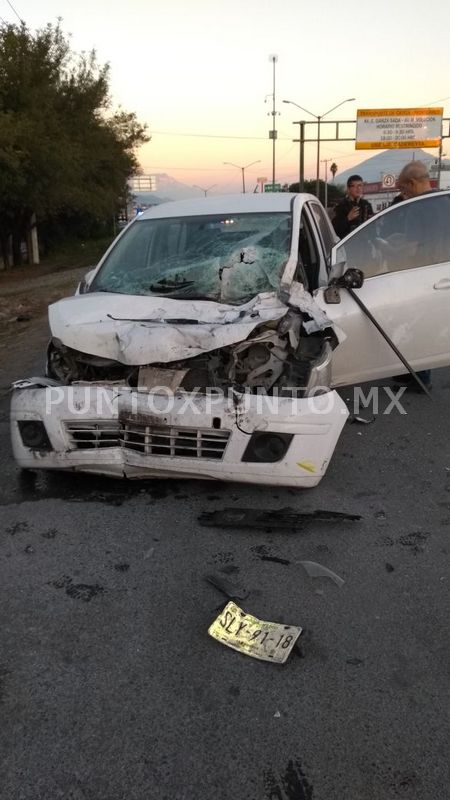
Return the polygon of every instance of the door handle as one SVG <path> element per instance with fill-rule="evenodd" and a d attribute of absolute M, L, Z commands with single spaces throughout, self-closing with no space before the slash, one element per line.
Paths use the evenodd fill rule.
<path fill-rule="evenodd" d="M 436 283 L 435 283 L 433 288 L 439 290 L 446 289 L 450 289 L 450 278 L 445 278 L 440 281 Z"/>

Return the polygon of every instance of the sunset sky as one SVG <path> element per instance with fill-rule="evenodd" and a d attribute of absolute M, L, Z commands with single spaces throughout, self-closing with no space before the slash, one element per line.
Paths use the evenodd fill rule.
<path fill-rule="evenodd" d="M 208 188 L 216 183 L 213 193 L 241 191 L 241 170 L 223 164 L 226 160 L 242 167 L 258 159 L 259 163 L 245 170 L 248 188 L 252 189 L 258 176 L 272 177 L 272 143 L 267 136 L 272 124 L 273 71 L 269 56 L 277 53 L 275 96 L 277 112 L 276 179 L 283 183 L 298 180 L 298 145 L 291 141 L 299 135 L 293 120 L 313 119 L 281 100 L 289 99 L 320 116 L 346 98 L 357 98 L 329 115 L 327 119 L 355 119 L 357 109 L 441 105 L 445 116 L 450 116 L 449 49 L 450 3 L 439 0 L 419 4 L 406 0 L 380 0 L 376 3 L 320 0 L 306 4 L 298 0 L 149 0 L 41 0 L 10 0 L 0 0 L 0 17 L 6 22 L 18 22 L 16 11 L 32 30 L 61 18 L 63 31 L 71 34 L 74 51 L 96 49 L 100 63 L 110 62 L 113 104 L 135 112 L 141 122 L 146 122 L 153 140 L 138 153 L 144 173 L 163 172 L 184 183 Z M 320 157 L 334 159 L 342 172 L 374 153 L 355 152 L 354 142 L 322 143 Z M 306 177 L 315 177 L 316 163 L 315 144 L 308 144 L 306 151 Z"/>

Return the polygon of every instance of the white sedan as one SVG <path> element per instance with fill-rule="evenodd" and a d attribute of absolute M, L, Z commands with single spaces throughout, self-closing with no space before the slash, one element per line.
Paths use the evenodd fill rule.
<path fill-rule="evenodd" d="M 164 476 L 205 478 L 304 487 L 316 486 L 325 473 L 349 410 L 333 387 L 390 376 L 405 370 L 399 356 L 415 370 L 450 365 L 450 191 L 422 196 L 385 210 L 338 243 L 324 208 L 311 194 L 233 195 L 167 203 L 142 213 L 122 232 L 73 296 L 55 303 L 48 309 L 52 338 L 49 346 L 47 376 L 16 383 L 10 413 L 15 459 L 22 468 L 72 470 L 138 478 Z M 377 329 L 364 310 L 368 308 L 382 330 Z"/>

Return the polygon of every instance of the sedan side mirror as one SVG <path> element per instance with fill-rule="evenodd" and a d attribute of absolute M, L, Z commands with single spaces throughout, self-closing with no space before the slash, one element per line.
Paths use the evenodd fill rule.
<path fill-rule="evenodd" d="M 350 288 L 357 289 L 362 287 L 364 280 L 364 274 L 361 270 L 354 268 L 348 268 L 341 278 L 337 279 L 336 284 L 338 287 L 345 288 Z"/>
<path fill-rule="evenodd" d="M 329 304 L 337 304 L 341 301 L 339 289 L 341 288 L 358 289 L 362 287 L 364 280 L 364 275 L 361 270 L 354 268 L 350 268 L 339 278 L 333 279 L 325 290 L 324 295 L 325 302 Z"/>

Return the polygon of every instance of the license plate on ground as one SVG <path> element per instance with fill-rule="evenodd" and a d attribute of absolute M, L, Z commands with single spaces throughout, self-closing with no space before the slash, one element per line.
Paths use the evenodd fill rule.
<path fill-rule="evenodd" d="M 242 610 L 234 602 L 229 602 L 217 619 L 213 622 L 208 631 L 209 635 L 224 644 L 240 652 L 255 658 L 284 664 L 302 631 L 300 627 L 260 620 Z"/>

